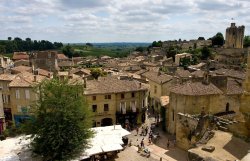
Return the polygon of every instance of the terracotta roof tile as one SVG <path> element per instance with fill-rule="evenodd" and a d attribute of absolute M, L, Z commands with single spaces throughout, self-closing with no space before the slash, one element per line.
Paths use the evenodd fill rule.
<path fill-rule="evenodd" d="M 209 85 L 204 84 L 201 82 L 187 82 L 183 84 L 179 84 L 171 88 L 170 91 L 173 93 L 185 95 L 191 95 L 195 96 L 206 95 L 223 94 L 223 92 L 213 84 L 211 83 L 207 84 Z"/>
<path fill-rule="evenodd" d="M 228 79 L 227 84 L 227 94 L 229 95 L 233 95 L 237 94 L 239 95 L 243 93 L 243 89 L 241 85 L 243 83 L 236 80 L 230 79 Z"/>
<path fill-rule="evenodd" d="M 102 77 L 98 80 L 91 80 L 87 81 L 86 87 L 85 94 L 97 94 L 114 93 L 118 93 L 134 91 L 143 91 L 148 89 L 148 87 L 146 84 L 140 83 L 136 81 L 132 80 L 119 80 L 118 78 L 114 77 Z"/>
<path fill-rule="evenodd" d="M 10 69 L 12 70 L 10 71 L 19 72 L 20 73 L 28 71 L 32 71 L 32 68 L 31 67 L 23 66 L 18 66 Z"/>
<path fill-rule="evenodd" d="M 187 78 L 191 76 L 191 74 L 188 70 L 184 70 L 180 69 L 182 70 L 177 70 L 175 74 L 176 76 L 184 78 Z"/>
<path fill-rule="evenodd" d="M 29 59 L 29 55 L 25 52 L 14 52 L 13 57 L 12 59 L 15 60 L 22 60 L 20 59 L 28 60 Z"/>
<path fill-rule="evenodd" d="M 0 74 L 0 80 L 8 81 L 12 81 L 16 76 L 17 75 L 7 74 Z"/>
<path fill-rule="evenodd" d="M 57 54 L 57 58 L 60 60 L 64 60 L 69 58 L 68 57 L 61 53 L 62 54 Z"/>
<path fill-rule="evenodd" d="M 163 83 L 167 82 L 171 80 L 172 80 L 173 77 L 169 75 L 160 73 L 159 72 L 149 71 L 147 72 L 142 74 L 142 76 L 143 76 L 150 80 L 160 84 Z"/>

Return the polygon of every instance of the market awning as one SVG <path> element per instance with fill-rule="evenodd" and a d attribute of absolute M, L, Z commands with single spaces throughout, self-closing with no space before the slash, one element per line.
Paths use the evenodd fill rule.
<path fill-rule="evenodd" d="M 124 148 L 119 144 L 107 144 L 101 147 L 103 151 L 104 152 L 108 152 L 121 150 Z"/>

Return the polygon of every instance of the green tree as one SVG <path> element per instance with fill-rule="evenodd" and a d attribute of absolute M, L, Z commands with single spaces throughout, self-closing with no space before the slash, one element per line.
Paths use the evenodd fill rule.
<path fill-rule="evenodd" d="M 0 46 L 0 54 L 2 54 L 6 53 L 6 51 L 5 46 L 1 45 Z"/>
<path fill-rule="evenodd" d="M 99 76 L 106 76 L 107 74 L 107 73 L 103 71 L 99 68 L 92 68 L 90 69 L 91 71 L 91 75 L 96 79 L 98 79 Z"/>
<path fill-rule="evenodd" d="M 198 37 L 198 40 L 205 40 L 205 38 L 203 37 Z"/>
<path fill-rule="evenodd" d="M 74 54 L 74 51 L 72 47 L 73 46 L 67 45 L 63 47 L 62 51 L 64 54 L 70 58 L 72 58 Z"/>
<path fill-rule="evenodd" d="M 33 118 L 26 124 L 25 131 L 31 135 L 32 140 L 31 145 L 33 152 L 43 157 L 45 161 L 60 160 L 68 160 L 77 156 L 84 150 L 88 147 L 88 140 L 92 135 L 92 131 L 90 130 L 89 113 L 87 106 L 86 100 L 83 96 L 83 85 L 77 84 L 70 84 L 68 80 L 60 81 L 55 78 L 54 79 L 45 81 L 40 84 L 38 88 L 40 99 L 37 103 L 32 110 L 33 110 L 34 114 Z"/>
<path fill-rule="evenodd" d="M 12 37 L 8 37 L 8 41 L 11 41 L 12 39 Z"/>
<path fill-rule="evenodd" d="M 201 59 L 205 60 L 206 59 L 210 58 L 212 55 L 211 56 L 211 51 L 208 47 L 204 46 L 201 50 Z"/>
<path fill-rule="evenodd" d="M 250 45 L 250 36 L 248 35 L 249 36 L 245 36 L 244 39 L 244 47 L 249 47 Z"/>
<path fill-rule="evenodd" d="M 223 46 L 224 42 L 224 38 L 222 33 L 218 32 L 215 36 L 212 37 L 212 45 L 215 46 Z"/>
<path fill-rule="evenodd" d="M 87 46 L 93 47 L 93 44 L 89 43 L 86 43 Z"/>
<path fill-rule="evenodd" d="M 143 47 L 138 47 L 134 50 L 138 52 L 142 52 L 146 49 Z"/>
<path fill-rule="evenodd" d="M 154 41 L 152 44 L 152 47 L 162 47 L 162 41 L 157 41 L 159 42 Z"/>

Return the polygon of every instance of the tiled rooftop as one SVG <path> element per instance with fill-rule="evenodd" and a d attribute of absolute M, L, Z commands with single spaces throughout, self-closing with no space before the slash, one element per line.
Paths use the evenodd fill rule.
<path fill-rule="evenodd" d="M 160 84 L 163 83 L 167 82 L 171 80 L 172 80 L 172 76 L 165 74 L 164 74 L 157 72 L 152 71 L 148 71 L 148 72 L 142 74 L 142 76 L 143 76 L 150 80 Z"/>
<path fill-rule="evenodd" d="M 195 96 L 206 95 L 223 94 L 223 92 L 213 84 L 212 83 L 206 84 L 201 83 L 203 82 L 187 82 L 183 84 L 179 84 L 171 88 L 170 91 L 173 93 L 185 95 L 191 95 Z"/>
<path fill-rule="evenodd" d="M 114 77 L 102 77 L 97 80 L 91 80 L 87 81 L 86 87 L 85 94 L 95 94 L 114 93 L 118 93 L 134 91 L 140 91 L 147 90 L 148 88 L 148 86 L 142 83 L 140 83 L 134 80 L 119 80 L 118 78 Z"/>

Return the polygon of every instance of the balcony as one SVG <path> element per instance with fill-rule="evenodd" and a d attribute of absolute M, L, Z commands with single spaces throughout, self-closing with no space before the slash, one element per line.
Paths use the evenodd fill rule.
<path fill-rule="evenodd" d="M 126 110 L 126 113 L 122 113 L 122 111 L 116 111 L 116 114 L 119 115 L 123 115 L 130 114 L 139 113 L 140 112 L 139 108 L 136 108 L 136 112 L 134 112 L 130 109 L 131 110 Z"/>
<path fill-rule="evenodd" d="M 94 115 L 96 116 L 100 116 L 111 115 L 111 111 L 104 111 L 102 112 L 95 112 Z"/>

